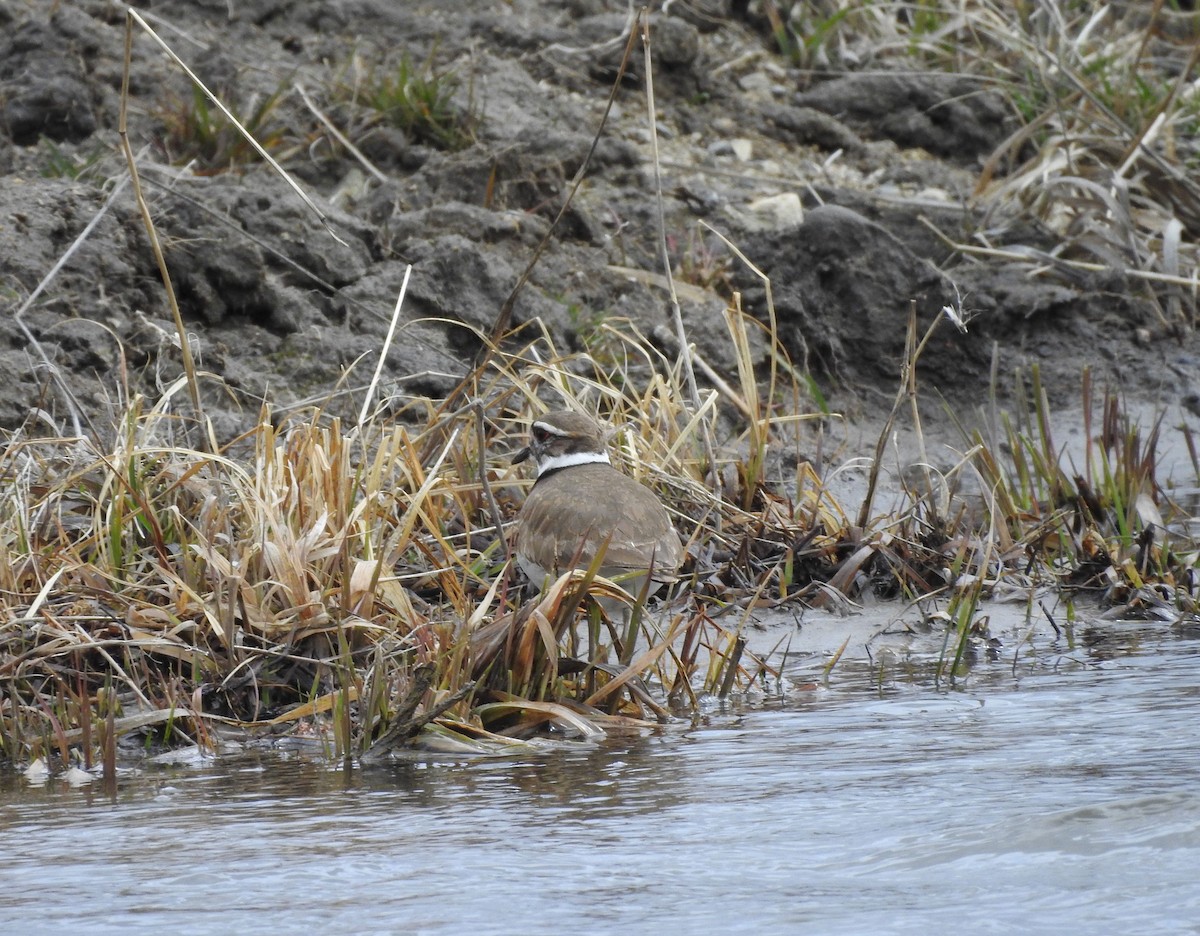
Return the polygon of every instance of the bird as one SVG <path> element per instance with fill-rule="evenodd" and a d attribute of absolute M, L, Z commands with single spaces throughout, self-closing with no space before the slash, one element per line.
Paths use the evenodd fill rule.
<path fill-rule="evenodd" d="M 541 587 L 548 576 L 590 567 L 599 550 L 603 550 L 599 574 L 615 580 L 634 596 L 639 596 L 648 574 L 651 580 L 647 595 L 674 581 L 684 556 L 683 546 L 665 507 L 652 491 L 612 466 L 601 427 L 591 418 L 578 412 L 554 411 L 532 421 L 528 445 L 513 457 L 514 464 L 533 458 L 538 477 L 520 510 L 515 552 L 519 567 L 534 587 Z"/>

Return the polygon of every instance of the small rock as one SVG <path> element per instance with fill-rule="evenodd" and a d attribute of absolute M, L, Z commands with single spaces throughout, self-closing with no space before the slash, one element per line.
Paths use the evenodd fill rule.
<path fill-rule="evenodd" d="M 793 141 L 817 146 L 828 151 L 843 150 L 850 153 L 860 153 L 864 148 L 863 141 L 837 118 L 810 107 L 776 106 L 767 108 L 765 115 L 768 119 L 764 129 L 773 136 L 788 142 Z"/>
<path fill-rule="evenodd" d="M 699 52 L 699 34 L 697 28 L 691 24 L 675 18 L 658 19 L 654 24 L 656 28 L 653 34 L 653 45 L 659 63 L 668 68 L 686 68 L 695 61 Z"/>
<path fill-rule="evenodd" d="M 746 138 L 737 138 L 729 140 L 729 144 L 735 157 L 742 162 L 747 162 L 752 158 L 753 150 L 753 141 Z"/>
<path fill-rule="evenodd" d="M 791 192 L 755 199 L 747 205 L 749 216 L 746 220 L 749 227 L 755 230 L 784 230 L 797 227 L 804 222 L 804 210 L 798 194 Z"/>
<path fill-rule="evenodd" d="M 731 155 L 743 162 L 749 161 L 753 153 L 753 143 L 750 139 L 738 138 L 739 139 L 719 140 L 707 146 L 708 154 L 715 156 L 726 156 Z"/>

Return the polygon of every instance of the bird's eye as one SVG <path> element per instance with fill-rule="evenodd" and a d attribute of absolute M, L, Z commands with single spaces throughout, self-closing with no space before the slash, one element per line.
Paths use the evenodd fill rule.
<path fill-rule="evenodd" d="M 534 440 L 540 443 L 546 442 L 550 437 L 551 433 L 545 428 L 536 424 L 531 428 L 531 433 Z"/>

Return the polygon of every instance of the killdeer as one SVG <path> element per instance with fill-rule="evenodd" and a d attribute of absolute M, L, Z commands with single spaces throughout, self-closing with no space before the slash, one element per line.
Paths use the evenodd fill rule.
<path fill-rule="evenodd" d="M 579 413 L 561 411 L 548 414 L 532 422 L 529 445 L 515 456 L 514 463 L 534 458 L 538 476 L 519 514 L 516 554 L 520 568 L 534 585 L 541 587 L 547 575 L 557 575 L 574 568 L 589 568 L 600 549 L 604 550 L 599 573 L 618 582 L 635 597 L 640 593 L 647 573 L 651 576 L 649 594 L 673 580 L 683 557 L 682 544 L 668 514 L 653 492 L 611 466 L 601 428 L 591 419 Z"/>

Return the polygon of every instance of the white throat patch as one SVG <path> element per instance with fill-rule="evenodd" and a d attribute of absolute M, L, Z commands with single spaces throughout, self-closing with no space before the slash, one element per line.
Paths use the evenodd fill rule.
<path fill-rule="evenodd" d="M 607 452 L 578 452 L 548 457 L 538 463 L 538 477 L 555 470 L 579 465 L 600 463 L 611 464 Z"/>

